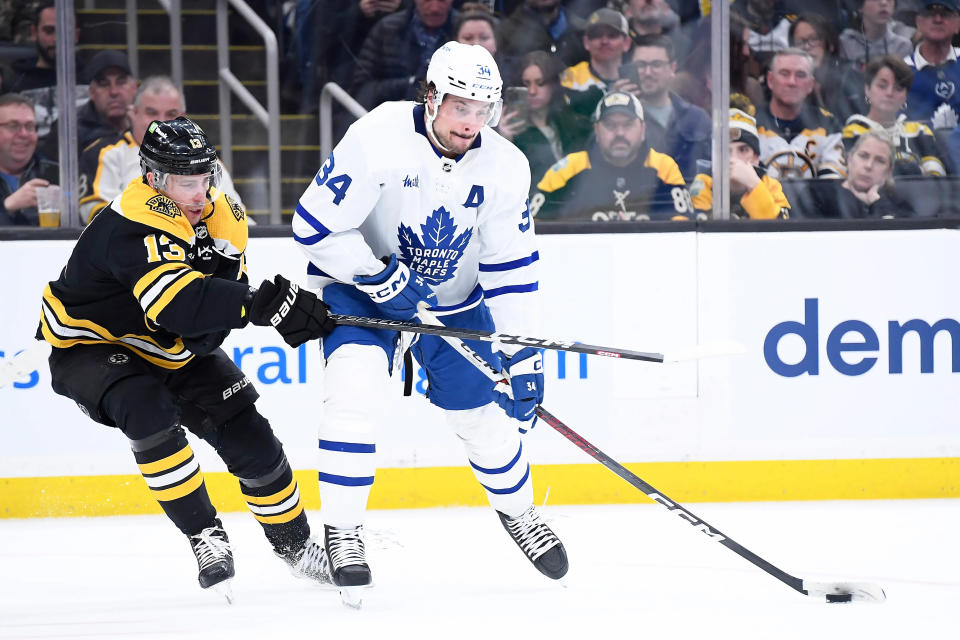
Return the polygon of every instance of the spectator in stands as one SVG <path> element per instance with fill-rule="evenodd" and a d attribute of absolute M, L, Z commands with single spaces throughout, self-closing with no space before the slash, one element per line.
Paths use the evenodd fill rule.
<path fill-rule="evenodd" d="M 497 35 L 501 55 L 505 66 L 501 65 L 501 72 L 504 77 L 511 77 L 521 57 L 527 53 L 537 50 L 543 50 L 557 55 L 566 66 L 572 66 L 587 59 L 587 53 L 583 46 L 581 35 L 584 25 L 583 19 L 569 12 L 565 9 L 561 0 L 524 0 L 523 4 L 518 7 L 501 22 Z"/>
<path fill-rule="evenodd" d="M 34 43 L 37 55 L 13 61 L 13 69 L 16 75 L 8 91 L 19 93 L 39 88 L 56 86 L 56 14 L 53 0 L 38 5 L 32 17 L 30 28 L 31 39 Z"/>
<path fill-rule="evenodd" d="M 566 89 L 568 101 L 573 109 L 584 115 L 591 114 L 599 101 L 619 77 L 619 71 L 625 55 L 629 51 L 631 44 L 627 19 L 619 12 L 606 8 L 602 8 L 595 11 L 589 16 L 583 36 L 583 44 L 589 55 L 589 60 L 566 68 L 561 78 L 561 84 Z"/>
<path fill-rule="evenodd" d="M 112 134 L 97 139 L 81 151 L 79 166 L 80 174 L 79 201 L 81 221 L 87 223 L 125 189 L 131 181 L 142 177 L 139 152 L 141 143 L 148 127 L 154 120 L 169 121 L 186 114 L 186 104 L 181 91 L 168 76 L 149 76 L 140 84 L 133 103 L 128 109 L 130 128 L 119 135 Z M 228 172 L 221 166 L 222 173 L 219 190 L 243 206 Z"/>
<path fill-rule="evenodd" d="M 56 14 L 53 0 L 45 0 L 34 4 L 35 10 L 31 15 L 31 35 L 36 48 L 36 55 L 16 60 L 12 63 L 13 75 L 9 86 L 5 86 L 4 90 L 21 94 L 29 98 L 34 104 L 39 140 L 44 141 L 57 117 L 56 92 L 57 77 L 56 62 Z M 74 94 L 78 107 L 88 99 L 87 84 L 78 84 L 74 89 Z M 57 157 L 57 151 L 45 152 L 51 158 Z M 74 33 L 75 41 L 79 40 L 79 28 Z"/>
<path fill-rule="evenodd" d="M 931 121 L 935 112 L 945 103 L 955 119 L 960 112 L 960 64 L 958 60 L 959 49 L 952 46 L 952 39 L 960 30 L 960 17 L 956 0 L 925 0 L 923 8 L 918 12 L 916 19 L 919 42 L 912 54 L 904 59 L 915 72 L 914 80 L 907 97 L 907 115 L 910 120 L 926 122 Z"/>
<path fill-rule="evenodd" d="M 622 72 L 623 77 L 614 84 L 614 88 L 634 93 L 640 99 L 643 106 L 647 141 L 654 148 L 674 158 L 685 178 L 690 181 L 696 173 L 696 161 L 711 159 L 712 121 L 706 111 L 688 102 L 670 90 L 674 79 L 677 66 L 672 41 L 667 35 L 637 37 L 629 63 L 624 65 Z"/>
<path fill-rule="evenodd" d="M 369 32 L 380 19 L 398 10 L 402 5 L 402 0 L 297 0 L 297 36 L 299 41 L 296 50 L 312 56 L 312 60 L 301 60 L 301 113 L 315 112 L 318 107 L 319 90 L 328 82 L 334 82 L 348 92 L 352 85 L 356 61 Z M 348 123 L 336 122 L 338 129 L 345 130 Z M 335 104 L 335 114 L 345 113 Z"/>
<path fill-rule="evenodd" d="M 484 4 L 469 2 L 462 5 L 460 14 L 454 29 L 455 39 L 459 42 L 466 44 L 475 44 L 485 47 L 492 55 L 497 56 L 498 46 L 496 35 L 496 29 L 498 25 L 498 21 L 490 12 Z"/>
<path fill-rule="evenodd" d="M 729 165 L 731 208 L 730 214 L 732 218 L 771 219 L 789 219 L 790 206 L 779 181 L 767 175 L 760 163 L 760 144 L 754 118 L 746 111 L 736 108 L 731 104 L 729 129 L 731 138 Z M 713 209 L 712 186 L 712 176 L 706 173 L 697 175 L 690 187 L 690 194 L 695 208 L 710 215 Z M 752 105 L 739 98 L 744 104 L 737 105 L 752 110 Z"/>
<path fill-rule="evenodd" d="M 790 22 L 787 17 L 784 4 L 778 0 L 735 0 L 731 5 L 731 15 L 738 15 L 746 24 L 748 28 L 748 43 L 751 50 L 762 62 L 769 59 L 770 54 L 787 47 Z"/>
<path fill-rule="evenodd" d="M 889 55 L 875 58 L 868 63 L 865 70 L 865 93 L 869 109 L 866 115 L 852 115 L 843 130 L 844 145 L 849 150 L 860 135 L 869 130 L 883 130 L 892 141 L 896 149 L 896 155 L 893 172 L 894 176 L 911 175 L 943 176 L 947 173 L 943 161 L 939 156 L 936 138 L 930 128 L 922 122 L 908 121 L 906 115 L 902 113 L 914 75 L 909 66 L 898 56 Z"/>
<path fill-rule="evenodd" d="M 844 181 L 830 181 L 832 188 L 813 190 L 815 210 L 822 216 L 829 218 L 886 218 L 909 217 L 914 213 L 911 206 L 897 197 L 892 190 L 892 175 L 895 152 L 894 146 L 884 132 L 872 130 L 864 133 L 857 139 L 848 156 L 848 174 Z"/>
<path fill-rule="evenodd" d="M 819 14 L 801 14 L 792 24 L 789 31 L 790 46 L 806 51 L 813 58 L 815 83 L 809 101 L 814 105 L 834 114 L 842 124 L 851 114 L 860 113 L 866 108 L 863 99 L 863 77 L 859 70 L 850 63 L 839 59 L 839 44 L 834 26 Z"/>
<path fill-rule="evenodd" d="M 871 59 L 885 55 L 893 55 L 903 58 L 912 52 L 913 46 L 909 38 L 898 34 L 894 30 L 893 12 L 895 7 L 895 0 L 859 0 L 859 9 L 850 27 L 843 30 L 839 37 L 840 45 L 840 56 L 861 70 Z"/>
<path fill-rule="evenodd" d="M 673 83 L 673 90 L 686 100 L 704 109 L 709 113 L 712 109 L 712 67 L 711 24 L 709 19 L 704 19 L 696 25 L 692 38 L 693 43 L 690 51 L 684 59 L 678 58 L 678 71 Z M 758 78 L 762 73 L 761 63 L 753 57 L 748 42 L 749 30 L 741 17 L 735 14 L 730 14 L 730 94 L 745 94 L 752 104 L 763 104 L 767 102 L 763 87 Z"/>
<path fill-rule="evenodd" d="M 669 37 L 672 41 L 678 58 L 684 57 L 690 49 L 690 42 L 682 27 L 679 16 L 665 0 L 628 0 L 623 6 L 622 10 L 629 23 L 631 37 L 635 40 L 639 37 L 645 36 L 664 35 Z"/>
<path fill-rule="evenodd" d="M 89 84 L 88 89 L 90 100 L 77 111 L 77 144 L 78 152 L 98 138 L 122 135 L 129 125 L 128 112 L 137 90 L 137 81 L 133 77 L 125 54 L 115 50 L 104 50 L 97 53 L 86 65 L 84 71 L 84 78 Z M 57 156 L 59 140 L 57 126 L 54 122 L 42 145 L 45 155 L 52 157 Z"/>
<path fill-rule="evenodd" d="M 36 188 L 48 186 L 58 180 L 59 168 L 57 164 L 38 155 L 36 151 L 38 139 L 33 104 L 29 99 L 19 94 L 10 93 L 0 96 L 0 226 L 21 225 L 38 226 Z"/>
<path fill-rule="evenodd" d="M 453 39 L 453 26 L 457 18 L 457 12 L 452 9 L 453 0 L 415 0 L 409 9 L 388 15 L 377 22 L 366 38 L 356 66 L 353 81 L 353 96 L 369 110 L 386 101 L 397 100 L 411 100 L 416 97 L 419 82 L 425 78 L 427 66 L 434 51 L 447 41 Z"/>
<path fill-rule="evenodd" d="M 592 124 L 589 119 L 571 110 L 566 104 L 560 80 L 563 65 L 555 56 L 543 51 L 534 51 L 524 56 L 520 65 L 520 79 L 526 90 L 526 101 L 523 107 L 506 106 L 497 130 L 504 137 L 511 141 L 524 153 L 530 164 L 532 189 L 537 184 L 551 166 L 568 154 L 584 149 L 593 130 Z"/>
<path fill-rule="evenodd" d="M 618 221 L 623 220 L 688 220 L 694 217 L 693 206 L 676 162 L 667 155 L 654 150 L 645 143 L 643 108 L 638 98 L 629 92 L 611 91 L 598 103 L 594 116 L 595 144 L 586 150 L 570 154 L 547 171 L 530 202 L 530 212 L 542 220 Z"/>
<path fill-rule="evenodd" d="M 788 178 L 837 177 L 845 176 L 841 130 L 841 125 L 831 113 L 808 103 L 807 99 L 814 89 L 813 58 L 802 49 L 788 48 L 774 54 L 766 77 L 771 96 L 769 103 L 756 114 L 757 126 L 761 141 L 761 159 L 771 176 L 779 179 Z"/>
<path fill-rule="evenodd" d="M 11 42 L 15 44 L 26 44 L 34 42 L 33 31 L 37 2 L 29 2 L 22 0 L 0 0 L 0 42 Z"/>

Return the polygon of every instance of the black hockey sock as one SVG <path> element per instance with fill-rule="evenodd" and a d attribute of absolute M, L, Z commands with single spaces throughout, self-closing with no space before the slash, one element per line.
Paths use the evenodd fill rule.
<path fill-rule="evenodd" d="M 261 525 L 267 538 L 278 554 L 285 555 L 301 548 L 310 537 L 310 530 L 300 497 L 297 483 L 285 458 L 279 466 L 271 473 L 261 478 L 253 479 L 240 478 L 240 487 L 250 510 Z"/>
<path fill-rule="evenodd" d="M 182 430 L 176 429 L 168 432 L 168 437 L 155 444 L 150 442 L 147 449 L 138 451 L 138 445 L 148 443 L 151 438 L 131 442 L 140 471 L 152 493 L 166 514 L 182 533 L 189 535 L 195 534 L 211 524 L 217 514 L 210 501 L 199 464 L 195 458 Z"/>

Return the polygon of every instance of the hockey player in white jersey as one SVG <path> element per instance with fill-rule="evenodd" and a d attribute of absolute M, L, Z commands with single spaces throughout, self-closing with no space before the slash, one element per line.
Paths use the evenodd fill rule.
<path fill-rule="evenodd" d="M 293 236 L 309 258 L 308 273 L 333 313 L 410 320 L 417 316 L 418 303 L 425 302 L 435 316 L 452 326 L 535 335 L 538 323 L 538 254 L 527 204 L 530 172 L 525 156 L 492 129 L 500 116 L 502 80 L 492 56 L 480 46 L 448 42 L 432 55 L 421 102 L 385 102 L 350 127 L 299 201 L 293 221 Z M 438 336 L 422 335 L 410 349 L 428 375 L 428 401 L 445 410 L 448 423 L 465 445 L 469 463 L 506 529 L 539 571 L 557 580 L 567 572 L 568 563 L 563 545 L 534 508 L 530 468 L 517 426 L 531 427 L 544 390 L 541 352 L 535 349 L 468 341 L 468 345 L 509 376 L 513 398 L 495 390 L 487 377 Z M 388 425 L 379 398 L 394 391 L 388 386 L 397 354 L 398 333 L 339 325 L 323 342 L 326 370 L 323 397 L 325 416 L 320 428 L 319 484 L 326 541 L 334 583 L 345 588 L 373 584 L 361 537 L 366 505 L 374 478 L 376 431 Z"/>

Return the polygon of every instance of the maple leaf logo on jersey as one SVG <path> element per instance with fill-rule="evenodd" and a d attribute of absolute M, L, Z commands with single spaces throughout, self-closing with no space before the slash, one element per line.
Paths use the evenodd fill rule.
<path fill-rule="evenodd" d="M 442 206 L 435 210 L 420 227 L 422 235 L 418 235 L 409 227 L 401 223 L 398 229 L 399 248 L 401 253 L 401 260 L 431 284 L 437 284 L 447 281 L 453 277 L 459 261 L 471 239 L 473 229 L 469 228 L 456 236 L 457 227 L 450 213 Z"/>
<path fill-rule="evenodd" d="M 162 195 L 155 195 L 147 200 L 145 204 L 152 211 L 173 218 L 182 215 L 181 211 L 174 201 L 167 197 Z"/>

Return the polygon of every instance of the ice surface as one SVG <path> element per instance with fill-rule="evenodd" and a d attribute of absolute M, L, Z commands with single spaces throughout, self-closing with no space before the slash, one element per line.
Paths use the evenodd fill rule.
<path fill-rule="evenodd" d="M 854 638 L 886 639 L 956 637 L 960 579 L 956 532 L 960 527 L 960 505 L 957 500 L 722 504 L 687 504 L 696 515 L 790 574 L 812 580 L 861 580 L 881 583 L 889 599 L 883 604 L 827 604 L 798 594 L 656 505 L 546 507 L 545 516 L 566 545 L 572 567 L 562 585 L 541 576 L 523 557 L 490 509 L 468 508 L 369 512 L 367 552 L 376 586 L 365 592 L 361 611 L 344 608 L 338 595 L 292 577 L 270 549 L 250 514 L 228 513 L 221 516 L 234 544 L 237 575 L 233 583 L 235 605 L 196 584 L 196 565 L 186 540 L 162 515 L 77 519 L 0 520 L 0 638 L 260 639 L 273 638 L 517 638 L 644 638 L 817 639 Z M 313 513 L 314 531 L 320 532 L 319 518 Z"/>

